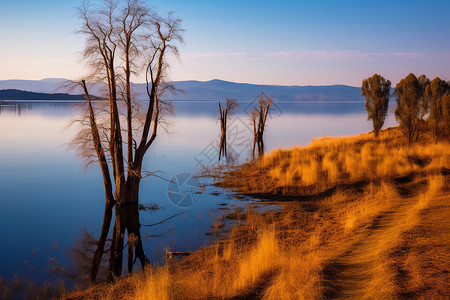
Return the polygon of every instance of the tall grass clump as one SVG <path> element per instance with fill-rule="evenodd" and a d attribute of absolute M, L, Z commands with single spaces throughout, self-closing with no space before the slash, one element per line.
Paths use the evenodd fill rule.
<path fill-rule="evenodd" d="M 351 230 L 362 224 L 366 224 L 381 212 L 390 208 L 393 201 L 398 201 L 399 196 L 392 184 L 383 181 L 380 186 L 376 186 L 372 183 L 370 184 L 361 198 L 353 202 L 348 204 L 345 212 L 344 225 L 345 230 Z"/>
<path fill-rule="evenodd" d="M 171 299 L 170 294 L 170 276 L 169 272 L 168 267 L 163 267 L 155 270 L 149 269 L 144 272 L 143 276 L 137 283 L 135 287 L 139 292 L 134 295 L 134 300 L 148 300 L 152 299 L 167 300 Z"/>
<path fill-rule="evenodd" d="M 278 243 L 273 230 L 269 231 L 263 231 L 256 246 L 251 250 L 245 258 L 240 261 L 238 274 L 233 284 L 233 288 L 236 290 L 240 290 L 254 286 L 257 282 L 259 280 L 276 266 L 279 254 L 278 247 Z"/>

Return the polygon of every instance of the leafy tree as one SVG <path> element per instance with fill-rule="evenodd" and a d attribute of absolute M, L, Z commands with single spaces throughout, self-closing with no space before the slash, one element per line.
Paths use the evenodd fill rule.
<path fill-rule="evenodd" d="M 428 101 L 429 113 L 428 119 L 435 137 L 436 138 L 439 136 L 441 131 L 443 131 L 444 124 L 443 107 L 443 98 L 447 91 L 448 87 L 446 82 L 442 80 L 438 77 L 437 77 L 431 81 L 429 85 L 427 85 L 425 91 L 426 97 Z"/>
<path fill-rule="evenodd" d="M 423 113 L 424 109 L 421 101 L 423 98 L 423 86 L 414 74 L 411 73 L 400 81 L 395 88 L 395 93 L 397 105 L 395 113 L 396 120 L 400 123 L 400 126 L 406 137 L 409 143 L 418 139 L 420 127 L 420 117 Z"/>
<path fill-rule="evenodd" d="M 443 124 L 443 134 L 448 138 L 450 138 L 450 92 L 447 93 L 447 94 L 442 97 L 442 106 Z"/>
<path fill-rule="evenodd" d="M 375 136 L 377 137 L 381 128 L 383 126 L 388 109 L 391 84 L 392 83 L 376 73 L 371 77 L 363 80 L 361 88 L 361 95 L 366 98 L 366 103 L 365 107 L 368 114 L 368 120 L 373 120 L 373 125 Z"/>
<path fill-rule="evenodd" d="M 430 84 L 430 80 L 426 75 L 422 74 L 417 79 L 421 88 L 421 93 L 419 101 L 421 107 L 420 112 L 420 119 L 423 120 L 425 116 L 429 111 L 429 100 L 426 95 L 425 90 L 426 92 L 426 87 Z"/>

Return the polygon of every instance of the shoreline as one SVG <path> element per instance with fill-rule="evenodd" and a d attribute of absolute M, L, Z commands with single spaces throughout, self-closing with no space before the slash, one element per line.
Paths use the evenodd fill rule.
<path fill-rule="evenodd" d="M 221 186 L 251 196 L 262 195 L 290 201 L 261 201 L 283 207 L 278 211 L 255 212 L 251 210 L 236 212 L 233 217 L 239 221 L 222 239 L 193 253 L 180 261 L 173 261 L 164 267 L 154 268 L 120 279 L 114 284 L 100 285 L 65 295 L 67 299 L 128 297 L 138 299 L 217 298 L 256 298 L 275 299 L 300 296 L 308 298 L 362 296 L 369 297 L 444 297 L 450 295 L 447 283 L 449 279 L 449 244 L 450 182 L 448 142 L 430 144 L 426 137 L 420 143 L 404 148 L 402 143 L 390 144 L 395 150 L 387 153 L 404 153 L 409 165 L 384 171 L 376 167 L 380 162 L 366 165 L 372 173 L 329 175 L 334 168 L 328 166 L 325 173 L 302 181 L 300 175 L 289 170 L 289 165 L 280 173 L 270 171 L 293 157 L 296 151 L 320 151 L 321 147 L 329 151 L 336 142 L 340 145 L 374 141 L 369 132 L 358 136 L 320 139 L 305 147 L 274 151 L 259 161 L 244 165 L 221 178 Z M 385 143 L 400 137 L 397 127 L 381 131 L 381 138 L 372 149 L 372 154 Z M 279 178 L 280 174 L 294 174 L 294 181 L 284 178 Z M 277 185 L 266 184 L 269 174 Z M 239 177 L 240 184 L 236 185 L 232 175 Z M 309 191 L 309 195 L 299 193 Z"/>

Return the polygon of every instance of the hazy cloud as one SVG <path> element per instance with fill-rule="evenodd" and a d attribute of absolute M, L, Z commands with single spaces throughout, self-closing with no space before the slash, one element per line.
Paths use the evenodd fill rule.
<path fill-rule="evenodd" d="M 278 59 L 301 60 L 305 59 L 324 60 L 347 59 L 356 59 L 378 57 L 427 57 L 439 55 L 440 56 L 450 57 L 450 53 L 430 54 L 410 52 L 364 52 L 356 50 L 333 51 L 325 50 L 316 50 L 314 51 L 284 51 L 263 53 L 241 52 L 215 53 L 191 54 L 182 55 L 184 59 L 215 58 L 236 58 L 240 57 L 245 58 L 273 58 Z"/>
<path fill-rule="evenodd" d="M 0 61 L 0 64 L 4 65 L 13 66 L 17 66 L 36 65 L 41 65 L 60 64 L 69 63 L 72 61 L 65 59 L 46 59 L 42 60 L 23 60 L 17 61 L 19 60 L 13 61 Z"/>

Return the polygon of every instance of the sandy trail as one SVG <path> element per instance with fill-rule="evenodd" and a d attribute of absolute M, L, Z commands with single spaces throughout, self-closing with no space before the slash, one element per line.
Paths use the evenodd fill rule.
<path fill-rule="evenodd" d="M 382 212 L 366 227 L 363 235 L 356 241 L 353 244 L 348 251 L 335 260 L 327 269 L 325 277 L 325 284 L 330 287 L 327 297 L 332 298 L 384 299 L 389 299 L 394 298 L 397 291 L 395 280 L 396 273 L 392 265 L 392 260 L 388 257 L 402 241 L 402 234 L 410 230 L 419 223 L 418 214 L 420 210 L 418 197 L 412 198 L 403 198 L 401 203 L 395 205 L 392 209 Z"/>

